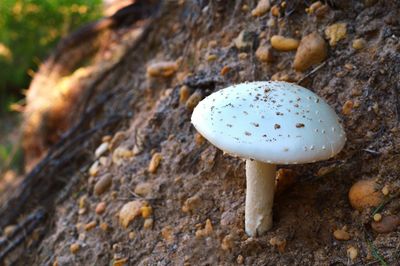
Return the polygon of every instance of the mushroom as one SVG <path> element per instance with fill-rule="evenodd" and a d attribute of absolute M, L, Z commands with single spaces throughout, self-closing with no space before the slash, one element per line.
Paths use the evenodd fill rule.
<path fill-rule="evenodd" d="M 334 110 L 321 98 L 309 90 L 297 85 L 285 82 L 273 81 L 260 81 L 258 82 L 248 82 L 231 86 L 213 93 L 201 101 L 193 111 L 191 121 L 197 131 L 217 147 L 227 153 L 246 159 L 246 183 L 245 230 L 248 235 L 253 236 L 261 235 L 272 227 L 272 208 L 274 195 L 276 164 L 297 164 L 314 162 L 327 159 L 337 154 L 344 146 L 346 139 L 345 133 Z"/>

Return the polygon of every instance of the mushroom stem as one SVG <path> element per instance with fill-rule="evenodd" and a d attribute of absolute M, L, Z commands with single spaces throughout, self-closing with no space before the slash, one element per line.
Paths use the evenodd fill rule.
<path fill-rule="evenodd" d="M 246 179 L 247 187 L 246 192 L 245 215 L 245 231 L 250 236 L 254 236 L 261 235 L 267 231 L 272 227 L 272 210 L 274 195 L 275 185 L 276 165 L 248 159 L 246 162 Z"/>

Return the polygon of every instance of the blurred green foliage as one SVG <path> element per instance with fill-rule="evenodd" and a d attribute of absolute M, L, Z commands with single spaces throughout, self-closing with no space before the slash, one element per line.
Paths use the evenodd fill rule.
<path fill-rule="evenodd" d="M 40 63 L 55 45 L 59 39 L 86 22 L 95 20 L 101 16 L 102 10 L 102 0 L 0 0 L 0 115 L 6 112 L 10 103 L 21 97 L 21 90 L 28 87 L 30 79 Z"/>

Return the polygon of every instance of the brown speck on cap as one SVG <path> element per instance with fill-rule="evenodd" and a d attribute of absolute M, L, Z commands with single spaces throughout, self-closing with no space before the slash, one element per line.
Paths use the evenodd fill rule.
<path fill-rule="evenodd" d="M 303 128 L 305 125 L 302 123 L 297 123 L 296 126 L 298 128 Z"/>
<path fill-rule="evenodd" d="M 255 127 L 259 127 L 259 124 L 257 123 L 252 123 Z"/>
<path fill-rule="evenodd" d="M 245 135 L 247 136 L 251 136 L 252 134 L 249 132 L 245 131 Z"/>
<path fill-rule="evenodd" d="M 279 124 L 275 124 L 274 127 L 274 129 L 279 129 L 281 126 Z"/>

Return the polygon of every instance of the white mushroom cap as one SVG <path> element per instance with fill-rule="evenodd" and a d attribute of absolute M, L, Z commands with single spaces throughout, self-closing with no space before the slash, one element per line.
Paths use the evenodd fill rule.
<path fill-rule="evenodd" d="M 215 146 L 228 153 L 248 159 L 249 158 L 268 163 L 279 164 L 290 164 L 314 162 L 327 159 L 337 154 L 344 146 L 346 139 L 345 133 L 334 110 L 321 98 L 309 90 L 297 85 L 285 82 L 249 82 L 231 86 L 209 95 L 197 105 L 193 112 L 191 120 L 196 129 Z"/>

